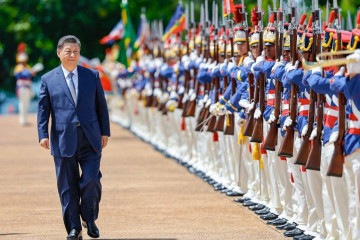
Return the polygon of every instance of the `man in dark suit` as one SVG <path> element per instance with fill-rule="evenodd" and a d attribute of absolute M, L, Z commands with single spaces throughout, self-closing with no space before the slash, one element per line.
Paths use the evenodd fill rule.
<path fill-rule="evenodd" d="M 45 149 L 51 149 L 55 164 L 58 190 L 62 207 L 63 219 L 68 235 L 67 240 L 82 239 L 81 230 L 82 230 L 80 216 L 89 236 L 95 238 L 99 238 L 99 231 L 95 223 L 98 216 L 102 187 L 100 181 L 101 176 L 100 163 L 102 150 L 107 144 L 110 131 L 108 110 L 103 90 L 100 81 L 98 72 L 78 65 L 81 45 L 79 39 L 71 35 L 60 38 L 57 47 L 57 54 L 62 64 L 41 77 L 41 84 L 38 108 L 38 133 L 40 144 Z M 49 141 L 48 124 L 51 115 L 51 145 Z M 78 171 L 81 167 L 81 175 Z"/>

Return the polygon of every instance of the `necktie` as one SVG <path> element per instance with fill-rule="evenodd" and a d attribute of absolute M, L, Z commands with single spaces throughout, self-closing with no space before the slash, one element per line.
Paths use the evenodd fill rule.
<path fill-rule="evenodd" d="M 76 103 L 76 94 L 75 85 L 73 79 L 73 77 L 74 73 L 70 72 L 68 75 L 70 79 L 69 88 L 70 92 L 75 103 Z"/>

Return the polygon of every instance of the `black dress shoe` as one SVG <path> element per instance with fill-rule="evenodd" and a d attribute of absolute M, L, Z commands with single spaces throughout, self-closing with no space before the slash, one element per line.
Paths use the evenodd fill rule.
<path fill-rule="evenodd" d="M 279 216 L 275 214 L 270 212 L 271 213 L 269 213 L 265 215 L 261 215 L 260 218 L 264 220 L 272 220 L 277 218 Z"/>
<path fill-rule="evenodd" d="M 218 182 L 214 181 L 216 180 L 210 179 L 208 182 L 207 180 L 208 184 L 212 185 Z"/>
<path fill-rule="evenodd" d="M 293 237 L 298 235 L 302 235 L 304 231 L 297 228 L 295 228 L 295 229 L 287 231 L 283 233 L 285 235 L 283 236 L 289 237 Z"/>
<path fill-rule="evenodd" d="M 214 186 L 214 190 L 217 191 L 221 191 L 227 188 L 225 187 L 221 184 Z"/>
<path fill-rule="evenodd" d="M 243 202 L 243 206 L 248 207 L 257 205 L 257 203 L 253 202 L 250 200 L 248 201 Z"/>
<path fill-rule="evenodd" d="M 270 213 L 270 209 L 266 207 L 266 208 L 259 210 L 258 210 L 254 212 L 258 215 L 265 215 L 269 213 Z"/>
<path fill-rule="evenodd" d="M 297 240 L 311 240 L 315 238 L 316 237 L 309 235 L 304 234 L 296 236 L 292 239 Z"/>
<path fill-rule="evenodd" d="M 221 193 L 227 193 L 225 192 L 229 191 L 225 186 L 224 189 L 220 190 Z"/>
<path fill-rule="evenodd" d="M 282 218 L 278 218 L 278 219 L 271 220 L 266 223 L 269 224 L 276 226 L 281 225 L 283 225 L 287 223 L 287 220 Z"/>
<path fill-rule="evenodd" d="M 96 225 L 95 222 L 85 222 L 87 223 L 83 223 L 83 225 L 86 229 L 87 227 L 87 233 L 90 237 L 95 238 L 99 238 L 100 234 L 99 235 L 99 230 Z"/>
<path fill-rule="evenodd" d="M 232 197 L 242 196 L 245 194 L 243 193 L 238 192 L 230 190 L 226 192 L 226 195 Z"/>
<path fill-rule="evenodd" d="M 240 198 L 235 198 L 234 201 L 237 202 L 241 203 L 251 200 L 251 199 L 247 197 L 244 197 Z"/>
<path fill-rule="evenodd" d="M 82 236 L 81 231 L 77 231 L 76 229 L 72 229 L 67 237 L 67 240 L 82 240 Z"/>
<path fill-rule="evenodd" d="M 249 208 L 250 210 L 255 211 L 260 210 L 265 208 L 266 206 L 262 204 L 256 204 L 258 205 L 250 206 Z"/>
<path fill-rule="evenodd" d="M 295 229 L 297 226 L 297 224 L 295 223 L 286 223 L 288 224 L 277 226 L 276 227 L 277 229 L 284 230 L 288 231 L 291 230 Z"/>

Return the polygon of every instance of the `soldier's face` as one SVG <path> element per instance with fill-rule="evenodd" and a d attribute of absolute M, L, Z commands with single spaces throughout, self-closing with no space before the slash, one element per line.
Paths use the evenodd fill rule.
<path fill-rule="evenodd" d="M 255 60 L 259 55 L 259 46 L 257 45 L 253 46 L 251 46 L 251 52 Z"/>
<path fill-rule="evenodd" d="M 290 50 L 283 50 L 283 60 L 287 62 L 290 62 L 291 58 L 290 57 Z"/>
<path fill-rule="evenodd" d="M 245 43 L 241 43 L 243 44 L 237 44 L 237 48 L 239 55 L 245 55 L 247 52 L 247 48 Z"/>
<path fill-rule="evenodd" d="M 221 54 L 219 54 L 218 61 L 219 59 L 219 63 L 223 63 L 224 61 L 224 56 Z"/>
<path fill-rule="evenodd" d="M 267 46 L 265 44 L 264 48 L 265 52 L 265 56 L 268 58 L 273 59 L 275 58 L 275 45 Z"/>

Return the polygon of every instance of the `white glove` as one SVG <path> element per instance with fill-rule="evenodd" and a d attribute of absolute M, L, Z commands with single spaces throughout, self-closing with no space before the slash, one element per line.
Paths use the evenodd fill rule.
<path fill-rule="evenodd" d="M 178 92 L 180 95 L 184 93 L 185 91 L 185 87 L 183 86 L 179 86 Z"/>
<path fill-rule="evenodd" d="M 201 110 L 204 106 L 205 102 L 201 100 L 200 99 L 197 103 L 197 105 Z"/>
<path fill-rule="evenodd" d="M 316 67 L 311 70 L 312 72 L 312 74 L 319 73 L 321 76 L 322 72 L 322 68 L 320 67 Z"/>
<path fill-rule="evenodd" d="M 185 55 L 182 56 L 181 61 L 181 62 L 185 63 L 183 62 L 189 61 L 190 61 L 190 60 L 189 56 L 185 54 Z"/>
<path fill-rule="evenodd" d="M 171 91 L 170 96 L 169 98 L 172 99 L 178 99 L 178 95 L 175 91 Z"/>
<path fill-rule="evenodd" d="M 360 51 L 358 48 L 354 53 L 346 57 L 346 59 L 356 60 L 355 61 L 355 62 L 349 63 L 345 66 L 347 66 L 347 70 L 349 74 L 359 74 L 360 72 Z"/>
<path fill-rule="evenodd" d="M 252 52 L 248 52 L 248 56 L 244 58 L 243 63 L 245 67 L 248 67 L 249 65 L 250 64 L 254 62 L 255 62 L 253 57 L 251 53 Z"/>
<path fill-rule="evenodd" d="M 189 97 L 188 93 L 184 93 L 184 95 L 182 99 L 182 103 L 186 103 L 188 101 Z"/>
<path fill-rule="evenodd" d="M 193 101 L 196 99 L 196 93 L 194 92 L 193 91 L 190 95 L 190 99 L 188 100 Z"/>
<path fill-rule="evenodd" d="M 170 98 L 170 100 L 166 102 L 165 106 L 167 110 L 172 111 L 174 111 L 177 106 L 178 106 L 178 102 L 175 100 L 171 100 Z"/>
<path fill-rule="evenodd" d="M 277 68 L 277 67 L 282 66 L 284 66 L 284 63 L 280 61 L 276 61 L 271 70 L 272 73 L 274 73 Z"/>
<path fill-rule="evenodd" d="M 247 109 L 248 108 L 250 104 L 248 100 L 247 99 L 243 99 L 238 102 L 241 107 Z"/>
<path fill-rule="evenodd" d="M 216 104 L 211 104 L 209 108 L 210 113 L 214 115 L 217 115 L 217 110 L 218 104 L 214 103 Z"/>
<path fill-rule="evenodd" d="M 218 114 L 216 115 L 220 116 L 225 115 L 225 114 L 227 111 L 224 105 L 222 105 L 217 108 L 217 112 Z"/>
<path fill-rule="evenodd" d="M 333 75 L 335 76 L 344 76 L 345 69 L 343 65 L 336 74 Z"/>
<path fill-rule="evenodd" d="M 250 111 L 254 109 L 255 105 L 255 102 L 251 102 L 248 106 L 247 109 L 248 114 Z"/>
<path fill-rule="evenodd" d="M 42 63 L 37 63 L 32 67 L 32 71 L 36 73 L 37 72 L 42 71 L 44 67 Z"/>
<path fill-rule="evenodd" d="M 337 141 L 339 136 L 339 132 L 337 131 L 333 132 L 332 132 L 330 136 L 329 141 L 331 143 L 333 143 Z"/>
<path fill-rule="evenodd" d="M 204 103 L 208 101 L 209 97 L 207 93 L 206 96 L 205 94 L 202 100 Z"/>
<path fill-rule="evenodd" d="M 314 140 L 315 137 L 317 137 L 317 127 L 314 127 L 314 128 L 311 133 L 309 140 Z"/>
<path fill-rule="evenodd" d="M 252 64 L 250 70 L 252 74 L 255 74 L 255 72 L 254 68 L 256 64 L 254 64 L 256 63 Z"/>
<path fill-rule="evenodd" d="M 155 97 L 160 97 L 162 93 L 162 92 L 159 88 L 155 88 L 153 94 Z"/>
<path fill-rule="evenodd" d="M 270 114 L 268 121 L 266 122 L 270 124 L 273 123 L 276 119 L 276 118 L 273 112 Z"/>
<path fill-rule="evenodd" d="M 151 96 L 153 93 L 152 89 L 149 85 L 149 87 L 145 87 L 145 90 L 146 96 Z"/>
<path fill-rule="evenodd" d="M 257 108 L 254 113 L 254 117 L 255 119 L 259 119 L 260 118 L 262 114 L 259 108 Z"/>
<path fill-rule="evenodd" d="M 292 121 L 290 117 L 287 117 L 285 120 L 283 127 L 283 130 L 286 130 L 286 128 L 292 125 Z"/>
<path fill-rule="evenodd" d="M 205 106 L 206 108 L 210 106 L 211 104 L 211 99 L 208 99 L 205 104 Z"/>
<path fill-rule="evenodd" d="M 161 98 L 161 102 L 164 103 L 169 100 L 169 93 L 166 92 L 162 94 Z"/>
<path fill-rule="evenodd" d="M 188 70 L 188 65 L 189 67 L 190 62 L 188 59 L 187 61 L 183 61 L 183 65 L 185 70 Z"/>
<path fill-rule="evenodd" d="M 301 133 L 301 135 L 302 137 L 306 135 L 308 131 L 308 125 L 305 125 L 302 130 Z"/>
<path fill-rule="evenodd" d="M 297 60 L 294 65 L 290 65 L 287 69 L 286 73 L 287 71 L 287 73 L 298 68 L 299 62 L 298 60 Z"/>
<path fill-rule="evenodd" d="M 265 52 L 263 51 L 262 50 L 262 54 L 257 57 L 256 60 L 255 65 L 257 65 L 262 62 L 265 61 Z"/>

